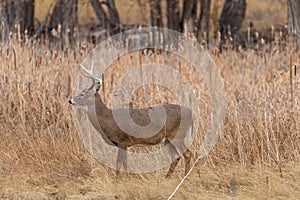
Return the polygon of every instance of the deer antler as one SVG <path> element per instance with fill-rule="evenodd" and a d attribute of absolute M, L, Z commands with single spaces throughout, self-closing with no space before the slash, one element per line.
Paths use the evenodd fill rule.
<path fill-rule="evenodd" d="M 102 78 L 97 78 L 94 74 L 93 76 L 93 72 L 94 62 L 92 62 L 92 65 L 90 70 L 87 70 L 81 63 L 80 65 L 83 70 L 86 74 L 82 73 L 83 76 L 90 78 L 94 81 L 96 81 L 102 83 Z"/>

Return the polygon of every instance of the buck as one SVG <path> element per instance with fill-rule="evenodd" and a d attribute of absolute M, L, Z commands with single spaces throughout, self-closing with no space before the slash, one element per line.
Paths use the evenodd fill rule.
<path fill-rule="evenodd" d="M 94 107 L 94 111 L 90 112 L 87 112 L 88 117 L 94 127 L 102 136 L 106 143 L 113 145 L 118 147 L 118 152 L 116 164 L 117 175 L 119 174 L 122 164 L 125 170 L 127 170 L 127 154 L 126 152 L 129 147 L 136 145 L 156 145 L 161 144 L 165 145 L 168 154 L 172 161 L 167 174 L 166 178 L 170 177 L 174 171 L 181 157 L 183 156 L 185 160 L 185 174 L 189 171 L 190 167 L 191 159 L 192 154 L 185 143 L 186 140 L 191 141 L 193 130 L 192 110 L 189 108 L 181 105 L 169 104 L 158 105 L 146 108 L 108 108 L 102 99 L 99 93 L 102 83 L 102 78 L 99 78 L 93 75 L 92 70 L 87 70 L 84 66 L 80 65 L 84 72 L 83 75 L 91 79 L 93 83 L 90 87 L 84 90 L 78 95 L 71 99 L 69 103 L 75 106 L 89 106 L 90 108 Z M 164 123 L 162 128 L 153 135 L 146 137 L 139 137 L 135 134 L 131 133 L 130 130 L 124 131 L 117 123 L 113 115 L 121 115 L 125 112 L 129 112 L 133 122 L 142 127 L 149 125 L 149 123 L 153 123 L 158 126 Z M 151 122 L 151 113 L 158 107 L 165 109 L 166 118 L 164 122 L 159 121 L 160 119 Z M 129 118 L 124 118 L 123 123 L 129 123 Z"/>

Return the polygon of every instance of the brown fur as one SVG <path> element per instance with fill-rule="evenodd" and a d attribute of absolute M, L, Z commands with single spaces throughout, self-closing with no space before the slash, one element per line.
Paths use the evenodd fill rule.
<path fill-rule="evenodd" d="M 88 116 L 92 124 L 95 128 L 102 136 L 107 143 L 119 147 L 117 161 L 116 165 L 117 173 L 119 173 L 122 163 L 126 171 L 127 169 L 127 155 L 126 151 L 130 146 L 139 145 L 155 145 L 163 142 L 170 157 L 173 161 L 168 172 L 167 177 L 170 177 L 176 167 L 183 153 L 185 160 L 185 172 L 187 173 L 190 167 L 191 153 L 185 143 L 186 139 L 191 140 L 193 129 L 192 112 L 190 108 L 184 106 L 173 104 L 158 105 L 164 108 L 166 115 L 166 120 L 163 125 L 163 128 L 156 133 L 156 134 L 149 137 L 136 137 L 136 133 L 129 134 L 122 130 L 116 122 L 113 113 L 117 116 L 122 116 L 129 111 L 131 118 L 135 124 L 143 127 L 148 125 L 151 123 L 155 125 L 161 125 L 162 121 L 158 117 L 151 122 L 150 114 L 160 107 L 156 106 L 145 108 L 129 108 L 131 109 L 123 108 L 111 109 L 106 106 L 98 92 L 101 85 L 101 80 L 95 83 L 95 79 L 97 80 L 91 73 L 88 77 L 92 79 L 94 83 L 91 87 L 83 91 L 77 96 L 70 100 L 70 103 L 74 105 L 88 105 Z M 124 120 L 129 119 L 124 116 Z M 122 122 L 128 123 L 129 120 Z"/>
<path fill-rule="evenodd" d="M 155 145 L 160 143 L 165 140 L 165 145 L 169 144 L 170 145 L 176 147 L 175 151 L 170 153 L 171 158 L 175 159 L 171 165 L 168 173 L 166 177 L 170 177 L 174 170 L 180 158 L 174 158 L 181 155 L 179 154 L 183 153 L 186 163 L 185 169 L 186 174 L 190 167 L 191 155 L 189 150 L 184 146 L 184 141 L 187 133 L 192 121 L 192 111 L 188 108 L 183 106 L 172 104 L 166 104 L 162 105 L 166 111 L 167 117 L 165 125 L 165 128 L 161 129 L 157 134 L 148 138 L 139 138 L 128 134 L 121 130 L 114 119 L 113 114 L 113 110 L 110 109 L 105 105 L 100 96 L 98 92 L 95 95 L 95 109 L 98 120 L 102 130 L 101 134 L 105 137 L 112 143 L 122 149 L 118 151 L 117 166 L 117 170 L 119 171 L 121 167 L 121 164 L 123 164 L 125 169 L 127 168 L 126 155 L 126 151 L 128 147 L 141 144 L 146 145 Z M 149 124 L 151 120 L 148 113 L 153 107 L 148 108 L 134 109 L 129 109 L 130 116 L 135 123 L 140 126 L 145 126 Z M 115 114 L 129 111 L 125 108 L 119 108 L 114 110 Z M 178 129 L 182 120 L 190 123 L 184 123 L 180 126 L 181 130 Z M 184 119 L 180 118 L 184 117 Z M 175 144 L 171 143 L 174 142 Z"/>

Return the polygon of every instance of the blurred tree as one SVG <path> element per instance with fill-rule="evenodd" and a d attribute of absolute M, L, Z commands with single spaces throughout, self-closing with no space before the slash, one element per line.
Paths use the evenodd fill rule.
<path fill-rule="evenodd" d="M 151 0 L 149 1 L 150 3 L 150 25 L 153 27 L 163 27 L 162 12 L 161 5 L 161 1 L 159 0 Z"/>
<path fill-rule="evenodd" d="M 179 25 L 180 17 L 180 13 L 179 0 L 167 0 L 167 16 L 168 28 L 176 31 L 180 31 L 180 23 Z"/>
<path fill-rule="evenodd" d="M 197 0 L 184 0 L 183 7 L 183 11 L 182 18 L 181 22 L 183 27 L 182 26 L 182 30 L 187 32 L 194 33 L 195 31 L 195 22 L 197 18 Z M 183 30 L 186 28 L 187 28 L 187 30 Z"/>
<path fill-rule="evenodd" d="M 120 21 L 118 12 L 116 8 L 114 0 L 107 0 L 108 7 L 109 13 L 109 19 L 111 27 L 112 28 L 114 29 L 112 30 L 119 30 L 120 26 Z"/>
<path fill-rule="evenodd" d="M 78 0 L 61 0 L 56 3 L 56 4 L 52 13 L 49 24 L 48 30 L 50 42 L 50 45 L 57 45 L 57 39 L 58 39 L 63 42 L 62 43 L 62 48 L 64 49 L 70 47 L 75 40 L 75 29 L 78 25 Z M 57 29 L 60 24 L 60 30 Z"/>
<path fill-rule="evenodd" d="M 16 24 L 20 25 L 20 30 L 21 38 L 24 38 L 24 34 L 26 29 L 28 31 L 28 35 L 31 36 L 34 34 L 34 7 L 35 1 L 33 0 L 13 1 L 15 0 L 3 0 L 1 1 L 0 2 L 0 17 L 4 24 L 4 27 L 1 26 L 1 32 L 0 32 L 2 39 L 7 39 L 9 33 L 11 30 L 12 32 Z"/>
<path fill-rule="evenodd" d="M 108 22 L 108 18 L 103 8 L 101 3 L 97 0 L 90 0 L 90 1 L 95 12 L 100 24 L 103 28 L 107 29 L 107 26 L 105 25 L 109 24 L 106 22 Z"/>
<path fill-rule="evenodd" d="M 114 0 L 108 0 L 105 2 L 100 2 L 97 0 L 90 0 L 90 1 L 102 28 L 103 28 L 111 35 L 116 33 L 120 31 L 120 21 L 118 12 L 116 8 Z M 106 5 L 108 9 L 108 13 L 105 12 L 105 10 L 102 5 Z"/>
<path fill-rule="evenodd" d="M 290 36 L 294 39 L 299 42 L 300 40 L 300 1 L 298 0 L 288 0 L 288 32 Z"/>
<path fill-rule="evenodd" d="M 246 7 L 246 0 L 225 0 L 225 1 L 219 21 L 219 30 L 221 34 L 220 49 L 221 51 L 225 41 L 231 39 L 233 40 L 233 45 L 235 45 L 235 37 L 241 27 L 245 17 Z"/>
<path fill-rule="evenodd" d="M 210 21 L 210 12 L 211 0 L 201 0 L 201 6 L 200 17 L 198 27 L 198 35 L 197 39 L 199 43 L 203 43 L 204 40 L 207 46 L 208 44 L 209 46 L 209 37 L 210 25 L 209 27 Z"/>

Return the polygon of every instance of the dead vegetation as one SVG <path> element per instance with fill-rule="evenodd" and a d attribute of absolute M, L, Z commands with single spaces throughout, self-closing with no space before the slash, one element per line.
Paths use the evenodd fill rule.
<path fill-rule="evenodd" d="M 51 51 L 43 47 L 26 42 L 23 44 L 12 38 L 7 45 L 2 45 L 0 49 L 0 122 L 1 126 L 0 143 L 0 198 L 23 198 L 27 199 L 44 198 L 134 199 L 151 199 L 166 198 L 173 190 L 180 179 L 182 172 L 175 172 L 175 177 L 164 181 L 164 171 L 143 175 L 125 174 L 118 180 L 114 178 L 114 172 L 98 163 L 89 155 L 78 136 L 73 120 L 72 109 L 68 102 L 72 94 L 73 83 L 79 65 L 90 50 L 89 45 L 64 52 Z M 223 133 L 214 149 L 193 171 L 175 197 L 179 199 L 211 198 L 222 199 L 226 197 L 251 198 L 279 198 L 296 199 L 300 194 L 299 186 L 300 126 L 300 79 L 296 69 L 300 62 L 299 51 L 293 43 L 284 47 L 274 46 L 270 52 L 248 50 L 242 53 L 230 50 L 225 51 L 221 54 L 211 54 L 224 79 L 228 105 Z M 106 82 L 110 82 L 111 74 L 116 74 L 115 79 L 125 71 L 127 65 L 129 70 L 136 62 L 132 56 L 128 63 L 117 63 L 107 71 Z M 136 107 L 144 105 L 137 90 L 132 100 Z M 147 103 L 159 103 L 173 98 L 161 93 L 161 97 Z M 192 73 L 183 72 L 187 68 L 183 63 L 181 67 L 183 75 L 192 80 L 196 80 Z M 198 81 L 190 84 L 199 88 Z M 112 84 L 105 84 L 108 92 Z M 152 94 L 159 90 L 164 91 L 155 87 Z M 184 170 L 181 164 L 178 170 Z"/>

